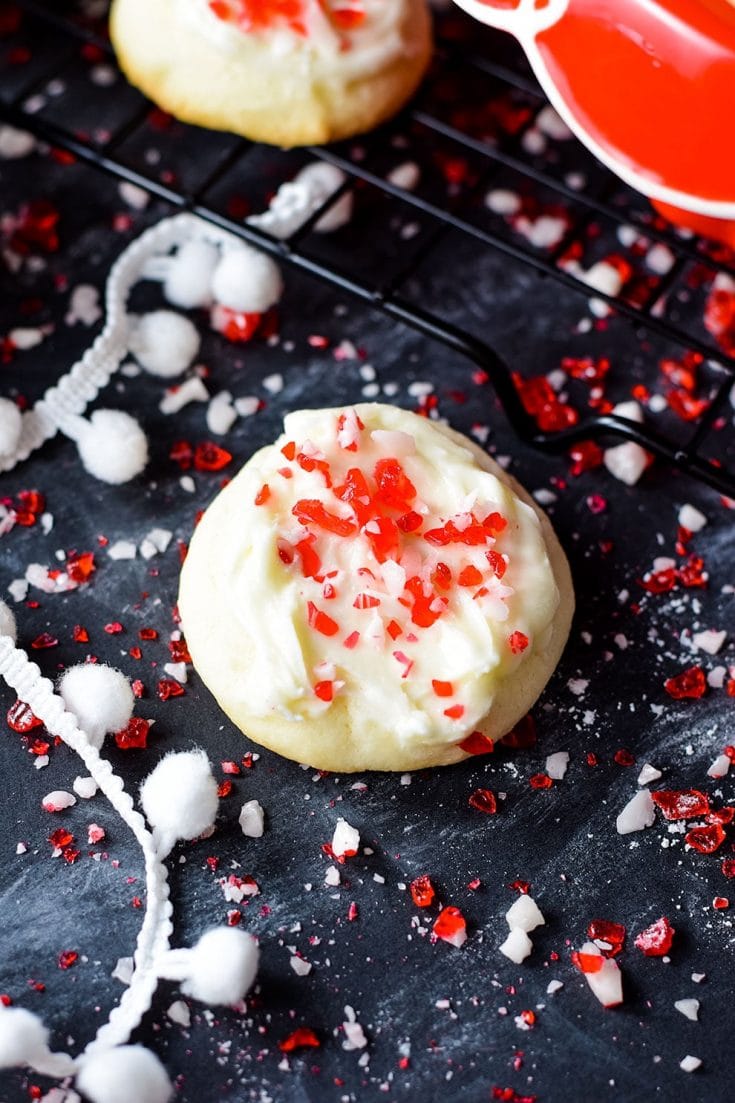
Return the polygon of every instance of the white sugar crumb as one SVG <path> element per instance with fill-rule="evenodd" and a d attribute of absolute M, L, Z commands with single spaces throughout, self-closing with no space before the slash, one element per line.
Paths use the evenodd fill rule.
<path fill-rule="evenodd" d="M 627 834 L 639 831 L 651 826 L 655 820 L 655 807 L 650 792 L 646 789 L 642 789 L 628 802 L 619 814 L 616 821 L 616 829 L 619 834 Z"/>
<path fill-rule="evenodd" d="M 558 140 L 568 140 L 572 138 L 572 132 L 564 121 L 552 106 L 546 105 L 541 109 L 536 118 L 536 125 L 544 134 L 553 139 Z"/>
<path fill-rule="evenodd" d="M 167 1017 L 173 1022 L 187 1029 L 191 1024 L 191 1013 L 187 1004 L 182 1000 L 175 1000 L 169 1007 L 166 1012 Z"/>
<path fill-rule="evenodd" d="M 589 685 L 589 679 L 573 678 L 568 681 L 567 686 L 571 693 L 579 697 L 583 696 Z"/>
<path fill-rule="evenodd" d="M 72 787 L 74 791 L 80 798 L 85 800 L 90 799 L 95 796 L 98 790 L 98 786 L 94 778 L 90 777 L 77 776 L 74 781 Z"/>
<path fill-rule="evenodd" d="M 25 600 L 30 585 L 26 579 L 15 579 L 7 587 L 8 591 L 15 602 L 19 602 Z"/>
<path fill-rule="evenodd" d="M 251 838 L 257 838 L 262 837 L 264 830 L 264 810 L 256 798 L 243 803 L 239 817 L 239 824 L 244 835 Z"/>
<path fill-rule="evenodd" d="M 331 887 L 335 887 L 339 885 L 341 881 L 341 877 L 339 869 L 333 865 L 329 865 L 326 870 L 324 880 L 325 884 Z"/>
<path fill-rule="evenodd" d="M 675 1001 L 674 1008 L 691 1021 L 698 1021 L 700 1002 L 694 998 L 688 998 Z"/>
<path fill-rule="evenodd" d="M 554 780 L 561 780 L 565 775 L 569 764 L 570 756 L 568 752 L 564 751 L 551 753 L 545 760 L 545 773 Z"/>
<path fill-rule="evenodd" d="M 647 762 L 642 767 L 637 780 L 638 785 L 644 786 L 662 777 L 662 772 Z"/>
<path fill-rule="evenodd" d="M 165 553 L 169 545 L 173 535 L 170 530 L 158 528 L 151 529 L 140 544 L 140 552 L 144 559 L 149 559 L 160 553 Z"/>
<path fill-rule="evenodd" d="M 637 483 L 648 465 L 648 455 L 642 447 L 633 441 L 626 441 L 619 445 L 604 450 L 604 464 L 609 473 L 628 486 L 632 486 Z"/>
<path fill-rule="evenodd" d="M 69 326 L 79 323 L 88 327 L 94 325 L 103 314 L 99 304 L 99 293 L 96 287 L 88 284 L 79 284 L 71 293 L 68 311 L 65 317 L 65 324 Z"/>
<path fill-rule="evenodd" d="M 338 857 L 354 855 L 359 848 L 360 838 L 358 830 L 350 825 L 344 818 L 339 818 L 336 824 L 331 845 L 333 853 Z"/>
<path fill-rule="evenodd" d="M 6 160 L 13 160 L 22 158 L 30 154 L 36 148 L 36 139 L 31 133 L 8 125 L 1 125 L 0 130 L 0 158 Z"/>
<path fill-rule="evenodd" d="M 312 969 L 312 964 L 295 954 L 290 957 L 290 965 L 295 974 L 299 976 L 304 976 L 309 974 Z"/>
<path fill-rule="evenodd" d="M 519 927 L 515 927 L 510 932 L 505 940 L 499 947 L 499 951 L 510 960 L 519 965 L 532 953 L 533 945 L 527 933 Z"/>
<path fill-rule="evenodd" d="M 111 974 L 112 978 L 118 980 L 123 984 L 127 986 L 131 983 L 134 967 L 134 961 L 132 957 L 121 957 L 118 960 Z"/>
<path fill-rule="evenodd" d="M 108 546 L 107 551 L 108 556 L 114 560 L 128 560 L 135 559 L 137 552 L 136 544 L 131 541 L 127 540 L 119 540 Z"/>
<path fill-rule="evenodd" d="M 191 402 L 206 402 L 209 398 L 209 393 L 201 378 L 197 375 L 193 375 L 180 384 L 167 388 L 159 404 L 159 411 L 165 415 L 169 415 L 177 413 Z"/>
<path fill-rule="evenodd" d="M 269 394 L 274 395 L 280 393 L 283 389 L 284 383 L 283 376 L 279 373 L 274 373 L 267 376 L 261 381 L 264 388 Z"/>
<path fill-rule="evenodd" d="M 683 505 L 679 511 L 678 518 L 678 524 L 689 531 L 694 533 L 698 532 L 707 525 L 708 521 L 707 517 L 693 505 L 688 503 Z"/>
<path fill-rule="evenodd" d="M 367 1038 L 361 1025 L 357 1020 L 356 1015 L 352 1007 L 348 1005 L 344 1007 L 345 1020 L 342 1024 L 342 1029 L 344 1033 L 345 1037 L 342 1043 L 342 1048 L 347 1051 L 352 1051 L 365 1048 L 368 1043 Z"/>
<path fill-rule="evenodd" d="M 526 894 L 521 894 L 514 902 L 506 913 L 505 918 L 512 931 L 516 929 L 529 932 L 540 926 L 545 924 L 545 919 L 533 898 Z"/>
<path fill-rule="evenodd" d="M 707 683 L 712 688 L 722 688 L 727 671 L 727 669 L 723 666 L 717 666 L 708 672 L 707 677 Z"/>
<path fill-rule="evenodd" d="M 243 396 L 236 399 L 234 403 L 235 409 L 238 415 L 242 417 L 248 417 L 254 415 L 259 409 L 261 404 L 260 399 L 254 396 Z"/>
<path fill-rule="evenodd" d="M 694 1056 L 686 1055 L 680 1063 L 680 1068 L 686 1072 L 693 1072 L 700 1068 L 702 1064 L 702 1060 Z"/>
<path fill-rule="evenodd" d="M 127 205 L 136 210 L 142 210 L 148 205 L 150 198 L 150 194 L 141 187 L 126 181 L 119 183 L 118 190 L 120 196 Z"/>
<path fill-rule="evenodd" d="M 207 427 L 213 435 L 225 435 L 237 419 L 237 412 L 232 402 L 232 396 L 230 392 L 225 390 L 218 393 L 211 400 L 207 409 L 206 420 Z"/>
<path fill-rule="evenodd" d="M 184 661 L 175 663 L 171 662 L 164 664 L 164 670 L 165 674 L 182 684 L 186 684 L 188 677 L 186 664 Z"/>
<path fill-rule="evenodd" d="M 561 990 L 564 986 L 563 982 L 555 979 L 550 981 L 546 989 L 547 994 L 552 995 Z"/>
<path fill-rule="evenodd" d="M 694 983 L 701 983 L 705 978 L 706 974 L 702 973 L 692 973 L 691 978 Z"/>
<path fill-rule="evenodd" d="M 48 812 L 57 812 L 65 810 L 73 806 L 77 803 L 76 799 L 73 794 L 62 790 L 57 790 L 49 793 L 43 798 L 41 803 L 44 810 Z"/>
<path fill-rule="evenodd" d="M 708 629 L 694 634 L 692 638 L 692 643 L 697 650 L 703 651 L 710 655 L 714 655 L 718 653 L 725 641 L 727 634 L 725 630 L 718 630 Z"/>
<path fill-rule="evenodd" d="M 393 168 L 387 175 L 387 180 L 395 186 L 408 191 L 413 191 L 419 183 L 420 177 L 420 170 L 418 165 L 414 162 L 406 162 Z"/>
<path fill-rule="evenodd" d="M 726 776 L 730 769 L 731 761 L 729 757 L 725 754 L 721 754 L 714 761 L 707 771 L 707 776 L 714 778 L 720 778 Z"/>

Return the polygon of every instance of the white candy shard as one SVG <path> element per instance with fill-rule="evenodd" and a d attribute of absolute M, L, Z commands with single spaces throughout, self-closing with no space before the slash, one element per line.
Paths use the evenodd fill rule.
<path fill-rule="evenodd" d="M 162 1064 L 152 1052 L 139 1045 L 127 1045 L 109 1049 L 103 1049 L 86 1058 L 76 1079 L 76 1086 L 91 1103 L 145 1103 L 168 1103 L 174 1089 Z"/>
<path fill-rule="evenodd" d="M 646 788 L 635 794 L 618 815 L 616 822 L 617 832 L 622 835 L 642 830 L 652 825 L 655 820 L 655 807 L 650 793 Z"/>
<path fill-rule="evenodd" d="M 295 974 L 299 976 L 303 976 L 307 975 L 311 972 L 312 964 L 295 954 L 290 956 L 290 965 Z"/>
<path fill-rule="evenodd" d="M 601 958 L 602 964 L 598 971 L 584 972 L 583 975 L 593 993 L 603 1006 L 607 1008 L 617 1006 L 623 1002 L 622 981 L 622 975 L 618 965 L 614 958 L 604 958 L 599 949 L 593 942 L 587 942 L 582 947 L 580 953 Z"/>
<path fill-rule="evenodd" d="M 565 751 L 561 751 L 550 754 L 546 759 L 545 764 L 545 771 L 549 777 L 555 780 L 562 780 L 567 770 L 570 757 L 569 753 Z"/>
<path fill-rule="evenodd" d="M 648 456 L 644 449 L 634 441 L 627 441 L 605 450 L 603 458 L 606 469 L 618 480 L 629 486 L 635 485 L 648 466 Z"/>
<path fill-rule="evenodd" d="M 725 753 L 717 757 L 707 771 L 707 776 L 714 778 L 720 778 L 726 776 L 729 771 L 731 760 Z"/>
<path fill-rule="evenodd" d="M 185 979 L 181 985 L 182 992 L 186 995 L 211 1005 L 233 1005 L 242 1000 L 255 981 L 259 962 L 259 950 L 257 941 L 250 935 L 238 928 L 222 926 L 207 931 L 187 954 Z"/>
<path fill-rule="evenodd" d="M 531 953 L 533 948 L 533 944 L 525 931 L 519 927 L 514 927 L 510 932 L 504 942 L 500 945 L 499 950 L 506 957 L 517 964 L 521 964 Z"/>
<path fill-rule="evenodd" d="M 700 1003 L 696 998 L 688 998 L 675 1001 L 674 1006 L 681 1014 L 691 1021 L 697 1021 L 699 1013 Z"/>
<path fill-rule="evenodd" d="M 215 435 L 223 435 L 227 433 L 234 423 L 238 415 L 233 403 L 231 393 L 227 391 L 221 391 L 212 398 L 207 409 L 206 420 L 208 430 Z"/>
<path fill-rule="evenodd" d="M 19 444 L 22 428 L 22 414 L 16 403 L 8 398 L 0 397 L 0 456 L 10 456 L 14 454 Z"/>
<path fill-rule="evenodd" d="M 126 986 L 130 985 L 134 970 L 134 959 L 131 957 L 120 957 L 117 961 L 114 969 L 111 974 L 112 978 L 118 980 Z"/>
<path fill-rule="evenodd" d="M 275 262 L 263 252 L 243 243 L 228 249 L 219 261 L 212 278 L 212 291 L 215 299 L 219 304 L 238 312 L 262 314 L 278 302 L 283 291 L 283 284 L 279 269 Z"/>
<path fill-rule="evenodd" d="M 57 790 L 49 793 L 42 799 L 42 807 L 45 811 L 53 813 L 63 811 L 77 803 L 76 799 L 71 793 L 61 790 Z"/>
<path fill-rule="evenodd" d="M 239 818 L 239 823 L 242 831 L 245 836 L 253 838 L 257 838 L 262 837 L 264 830 L 264 811 L 258 800 L 253 799 L 244 803 L 241 810 Z"/>
<path fill-rule="evenodd" d="M 336 824 L 331 845 L 333 853 L 337 857 L 349 857 L 353 856 L 357 853 L 360 842 L 360 835 L 358 830 L 350 825 L 344 818 L 339 818 Z"/>
<path fill-rule="evenodd" d="M 0 130 L 0 158 L 7 160 L 19 159 L 25 157 L 35 149 L 36 139 L 31 133 L 8 125 L 1 125 Z"/>
<path fill-rule="evenodd" d="M 129 337 L 129 349 L 143 368 L 151 374 L 164 379 L 182 374 L 191 364 L 199 352 L 200 338 L 197 329 L 189 319 L 173 311 L 157 310 L 143 315 L 134 320 Z"/>
<path fill-rule="evenodd" d="M 643 786 L 648 784 L 653 781 L 657 780 L 662 776 L 662 772 L 647 762 L 642 767 L 637 779 L 638 785 Z"/>
<path fill-rule="evenodd" d="M 171 261 L 163 286 L 163 292 L 166 299 L 171 305 L 184 309 L 188 309 L 208 306 L 211 301 L 211 286 L 213 274 L 219 260 L 219 252 L 216 246 L 203 240 L 193 240 L 181 245 Z"/>
<path fill-rule="evenodd" d="M 167 1017 L 173 1022 L 187 1029 L 191 1024 L 191 1013 L 187 1004 L 182 1000 L 175 1000 L 169 1007 L 166 1012 Z"/>
<path fill-rule="evenodd" d="M 136 420 L 125 412 L 116 410 L 100 409 L 93 412 L 88 422 L 83 421 L 77 439 L 77 446 L 84 468 L 94 477 L 111 485 L 118 485 L 129 481 L 142 472 L 148 462 L 148 444 L 145 434 Z"/>
<path fill-rule="evenodd" d="M 83 663 L 69 668 L 62 676 L 58 684 L 58 690 L 68 710 L 75 715 L 80 727 L 87 735 L 92 745 L 99 749 L 102 745 L 105 735 L 119 731 L 126 727 L 133 714 L 134 696 L 128 680 L 121 672 L 102 664 Z"/>
<path fill-rule="evenodd" d="M 528 894 L 520 894 L 508 910 L 505 917 L 511 930 L 518 929 L 529 932 L 540 926 L 545 924 L 545 920 L 535 901 Z"/>
<path fill-rule="evenodd" d="M 726 639 L 727 634 L 725 630 L 715 630 L 709 629 L 693 634 L 692 641 L 696 649 L 703 651 L 710 655 L 714 655 L 718 653 Z"/>
<path fill-rule="evenodd" d="M 684 528 L 693 533 L 700 531 L 708 522 L 707 518 L 702 512 L 692 505 L 687 503 L 683 505 L 679 511 L 678 518 L 678 523 Z"/>
<path fill-rule="evenodd" d="M 700 1068 L 702 1064 L 702 1059 L 687 1054 L 680 1063 L 680 1068 L 686 1072 L 693 1072 Z"/>
<path fill-rule="evenodd" d="M 163 758 L 142 784 L 140 792 L 142 806 L 148 820 L 167 840 L 178 839 L 190 840 L 200 835 L 214 824 L 218 806 L 217 784 L 212 774 L 209 761 L 203 751 L 170 753 Z"/>
<path fill-rule="evenodd" d="M 181 383 L 168 388 L 159 404 L 159 409 L 161 413 L 168 415 L 177 413 L 191 402 L 206 402 L 209 398 L 209 393 L 201 378 L 197 375 L 193 375 Z"/>

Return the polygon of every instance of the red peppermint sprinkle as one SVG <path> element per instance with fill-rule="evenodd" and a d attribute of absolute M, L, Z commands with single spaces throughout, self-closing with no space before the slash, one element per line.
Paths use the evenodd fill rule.
<path fill-rule="evenodd" d="M 279 1049 L 285 1053 L 290 1053 L 298 1049 L 311 1047 L 316 1048 L 320 1047 L 321 1043 L 318 1037 L 314 1031 L 307 1027 L 299 1027 L 278 1043 Z"/>
<path fill-rule="evenodd" d="M 712 906 L 716 910 L 725 910 L 729 908 L 730 904 L 728 898 L 718 896 L 714 898 Z"/>
<path fill-rule="evenodd" d="M 451 697 L 454 691 L 452 683 L 450 682 L 432 679 L 432 688 L 437 697 Z"/>
<path fill-rule="evenodd" d="M 433 932 L 436 937 L 460 946 L 466 937 L 466 922 L 460 910 L 454 906 L 445 906 L 433 924 Z"/>
<path fill-rule="evenodd" d="M 481 755 L 491 753 L 494 749 L 494 741 L 479 731 L 474 731 L 459 743 L 459 747 L 467 754 L 474 755 Z"/>
<path fill-rule="evenodd" d="M 309 601 L 307 605 L 308 622 L 309 626 L 319 633 L 328 637 L 335 635 L 339 630 L 339 625 L 327 614 L 320 610 L 313 602 Z"/>
<path fill-rule="evenodd" d="M 729 858 L 723 860 L 721 866 L 721 870 L 724 876 L 729 879 L 735 878 L 735 859 Z"/>
<path fill-rule="evenodd" d="M 37 717 L 33 713 L 29 706 L 20 700 L 16 700 L 7 712 L 7 722 L 9 727 L 16 732 L 23 734 L 43 725 L 42 721 Z"/>
<path fill-rule="evenodd" d="M 536 790 L 548 789 L 553 786 L 553 779 L 548 775 L 544 773 L 536 773 L 529 778 L 529 783 L 532 788 Z"/>
<path fill-rule="evenodd" d="M 206 441 L 197 445 L 193 454 L 193 462 L 196 470 L 206 472 L 218 472 L 228 465 L 232 459 L 232 454 L 213 442 Z"/>
<path fill-rule="evenodd" d="M 642 951 L 646 956 L 663 956 L 669 953 L 671 948 L 675 931 L 666 917 L 662 917 L 637 935 L 634 941 L 636 947 Z"/>
<path fill-rule="evenodd" d="M 36 650 L 49 649 L 58 646 L 58 639 L 49 633 L 45 632 L 35 638 L 31 643 L 31 648 Z"/>
<path fill-rule="evenodd" d="M 495 795 L 491 790 L 483 788 L 478 788 L 472 793 L 468 799 L 469 805 L 478 810 L 487 814 L 495 814 L 497 811 L 497 801 Z"/>
<path fill-rule="evenodd" d="M 159 680 L 156 691 L 158 696 L 163 702 L 170 698 L 182 696 L 185 692 L 184 687 L 178 682 L 173 679 L 164 678 Z"/>
<path fill-rule="evenodd" d="M 61 952 L 58 958 L 58 967 L 63 970 L 66 970 L 73 966 L 77 961 L 79 956 L 77 951 L 71 950 Z"/>
<path fill-rule="evenodd" d="M 419 876 L 412 881 L 409 887 L 412 899 L 415 905 L 422 908 L 430 906 L 434 900 L 436 895 L 435 889 L 429 876 L 425 874 Z"/>
<path fill-rule="evenodd" d="M 609 949 L 599 947 L 604 957 L 613 957 L 622 951 L 626 935 L 626 928 L 621 924 L 611 921 L 600 919 L 595 919 L 590 922 L 587 929 L 587 936 L 591 941 L 608 943 Z"/>
<path fill-rule="evenodd" d="M 125 728 L 114 734 L 115 743 L 120 750 L 140 749 L 145 749 L 147 746 L 147 739 L 150 728 L 150 722 L 140 717 L 132 717 Z"/>
<path fill-rule="evenodd" d="M 528 647 L 529 639 L 523 632 L 516 630 L 509 636 L 508 641 L 511 650 L 513 654 L 518 654 L 523 652 Z"/>
<path fill-rule="evenodd" d="M 665 680 L 664 687 L 667 693 L 676 700 L 692 698 L 693 699 L 700 698 L 707 692 L 707 683 L 705 674 L 702 668 L 698 666 L 694 666 L 679 674 Z"/>

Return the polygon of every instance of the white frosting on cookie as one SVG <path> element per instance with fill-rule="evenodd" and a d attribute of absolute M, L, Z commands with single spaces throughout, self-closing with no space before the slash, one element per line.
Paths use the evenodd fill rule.
<path fill-rule="evenodd" d="M 185 20 L 220 48 L 230 53 L 242 51 L 244 43 L 254 43 L 278 56 L 291 55 L 293 62 L 308 71 L 314 63 L 336 63 L 344 79 L 359 79 L 383 68 L 411 50 L 411 44 L 401 32 L 406 10 L 402 0 L 364 0 L 365 17 L 362 22 L 348 29 L 335 25 L 329 15 L 331 9 L 345 6 L 330 0 L 324 5 L 318 0 L 302 0 L 302 16 L 307 33 L 303 34 L 289 26 L 287 20 L 276 21 L 265 29 L 243 30 L 235 21 L 222 18 L 213 11 L 208 0 L 178 0 L 179 17 Z M 233 9 L 237 7 L 237 0 L 232 0 Z"/>
<path fill-rule="evenodd" d="M 536 513 L 492 474 L 481 469 L 470 452 L 425 421 L 391 406 L 360 407 L 362 423 L 354 411 L 301 411 L 286 417 L 284 436 L 260 452 L 239 476 L 254 506 L 242 520 L 242 541 L 221 551 L 219 585 L 252 645 L 253 659 L 237 692 L 252 715 L 280 715 L 292 719 L 320 716 L 343 694 L 359 695 L 366 723 L 380 716 L 401 741 L 459 742 L 489 713 L 499 684 L 530 655 L 545 651 L 560 598 Z"/>

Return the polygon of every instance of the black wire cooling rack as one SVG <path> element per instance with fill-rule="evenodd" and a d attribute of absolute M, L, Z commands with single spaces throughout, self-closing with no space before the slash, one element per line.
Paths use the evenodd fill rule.
<path fill-rule="evenodd" d="M 587 169 L 582 187 L 573 172 L 561 173 L 540 162 L 525 140 L 545 103 L 534 79 L 505 35 L 499 50 L 497 39 L 459 15 L 439 18 L 436 62 L 421 95 L 399 118 L 356 147 L 345 144 L 299 152 L 332 163 L 346 174 L 345 184 L 287 240 L 277 240 L 216 201 L 219 186 L 231 173 L 261 172 L 264 147 L 224 134 L 207 134 L 206 172 L 197 178 L 158 171 L 156 165 L 128 155 L 155 112 L 151 103 L 116 79 L 100 79 L 97 96 L 66 94 L 62 109 L 55 106 L 54 91 L 72 86 L 81 55 L 114 75 L 114 60 L 99 5 L 49 0 L 0 1 L 0 118 L 99 171 L 139 186 L 176 209 L 190 211 L 352 295 L 456 351 L 487 373 L 509 420 L 521 438 L 546 451 L 561 452 L 582 441 L 628 439 L 729 496 L 735 498 L 735 473 L 727 462 L 733 452 L 732 419 L 726 410 L 735 379 L 735 358 L 724 353 L 707 334 L 681 326 L 661 311 L 662 302 L 687 272 L 704 263 L 735 277 L 733 254 L 679 233 L 654 217 L 644 201 L 624 187 L 573 142 Z M 712 384 L 695 417 L 687 414 L 685 434 L 665 431 L 648 421 L 641 425 L 601 409 L 564 428 L 543 432 L 525 407 L 510 368 L 487 342 L 467 333 L 434 310 L 425 309 L 403 293 L 410 280 L 449 233 L 455 233 L 580 295 L 606 304 L 612 316 L 626 318 L 645 341 L 647 335 L 695 354 L 712 368 Z M 392 203 L 420 218 L 423 229 L 416 247 L 389 273 L 366 270 L 348 250 L 324 255 L 308 247 L 310 231 L 347 189 L 375 191 L 383 204 L 381 217 L 389 221 Z M 626 228 L 670 250 L 671 265 L 637 295 L 591 290 L 566 263 L 596 220 L 602 220 L 621 238 Z M 526 194 L 541 193 L 570 212 L 569 227 L 549 250 L 467 215 L 468 206 L 492 185 L 509 185 Z M 390 180 L 380 166 L 380 151 L 400 148 L 407 127 L 419 129 L 425 144 L 441 143 L 447 159 L 473 163 L 468 186 L 456 189 L 456 195 L 415 193 Z M 711 455 L 712 431 L 716 430 L 724 460 Z M 105 100 L 104 87 L 113 83 L 115 95 Z"/>

